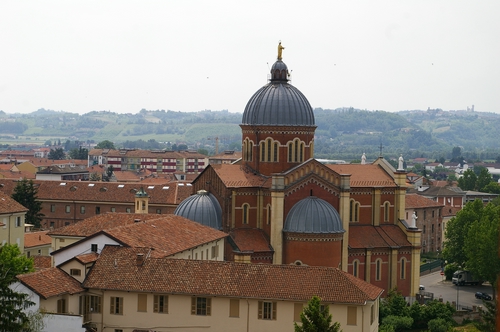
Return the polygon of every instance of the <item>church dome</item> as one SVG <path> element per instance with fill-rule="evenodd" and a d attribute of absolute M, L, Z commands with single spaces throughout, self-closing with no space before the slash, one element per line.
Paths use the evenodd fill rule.
<path fill-rule="evenodd" d="M 302 200 L 295 204 L 287 215 L 283 232 L 308 233 L 341 233 L 345 232 L 342 226 L 342 222 L 339 214 L 332 205 L 325 201 L 314 196 L 310 196 Z"/>
<path fill-rule="evenodd" d="M 222 210 L 220 205 L 214 195 L 204 190 L 200 190 L 194 195 L 187 198 L 180 203 L 174 212 L 175 215 L 178 215 L 199 223 L 203 225 L 211 227 L 218 230 L 222 229 Z"/>
<path fill-rule="evenodd" d="M 271 125 L 294 126 L 315 126 L 315 121 L 312 107 L 305 96 L 296 88 L 287 82 L 289 74 L 286 64 L 282 61 L 278 59 L 273 65 L 271 69 L 271 78 L 269 83 L 260 89 L 251 97 L 246 106 L 243 114 L 242 121 L 242 125 Z"/>

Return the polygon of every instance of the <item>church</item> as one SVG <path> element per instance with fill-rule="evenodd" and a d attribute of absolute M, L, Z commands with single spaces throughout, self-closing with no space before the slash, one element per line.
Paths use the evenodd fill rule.
<path fill-rule="evenodd" d="M 418 292 L 421 231 L 405 220 L 406 174 L 401 168 L 397 170 L 381 157 L 368 165 L 363 157 L 361 164 L 323 164 L 314 158 L 315 117 L 309 101 L 290 81 L 289 71 L 282 59 L 283 47 L 279 44 L 277 61 L 272 66 L 268 82 L 251 97 L 246 106 L 242 118 L 242 159 L 232 164 L 209 165 L 193 182 L 194 194 L 180 203 L 174 213 L 228 233 L 225 260 L 253 263 L 284 264 L 336 267 L 385 290 L 385 294 L 395 287 L 406 297 L 413 297 Z"/>

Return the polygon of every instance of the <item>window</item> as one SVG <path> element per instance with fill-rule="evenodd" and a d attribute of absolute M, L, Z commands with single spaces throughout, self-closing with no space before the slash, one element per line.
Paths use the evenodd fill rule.
<path fill-rule="evenodd" d="M 349 221 L 352 222 L 359 222 L 359 215 L 360 203 L 355 201 L 355 200 L 350 199 L 350 212 Z"/>
<path fill-rule="evenodd" d="M 347 325 L 357 325 L 357 308 L 355 307 L 347 307 Z"/>
<path fill-rule="evenodd" d="M 426 225 L 423 225 L 423 232 L 425 235 L 426 231 Z"/>
<path fill-rule="evenodd" d="M 299 322 L 301 321 L 300 314 L 302 313 L 303 309 L 303 304 L 301 303 L 294 303 L 294 320 L 295 322 Z"/>
<path fill-rule="evenodd" d="M 112 314 L 123 315 L 123 297 L 111 297 L 110 306 L 110 314 Z"/>
<path fill-rule="evenodd" d="M 154 302 L 153 311 L 156 313 L 168 313 L 168 296 L 166 295 L 154 295 Z"/>
<path fill-rule="evenodd" d="M 385 202 L 384 205 L 384 222 L 389 222 L 390 210 L 390 204 L 389 202 Z"/>
<path fill-rule="evenodd" d="M 271 320 L 276 320 L 276 310 L 277 302 L 262 301 L 258 301 L 258 319 Z"/>
<path fill-rule="evenodd" d="M 121 329 L 114 329 L 114 332 L 123 332 L 123 330 Z"/>
<path fill-rule="evenodd" d="M 147 312 L 147 294 L 138 294 L 137 311 L 140 312 Z"/>
<path fill-rule="evenodd" d="M 126 212 L 129 213 L 131 213 L 131 208 L 126 208 Z"/>
<path fill-rule="evenodd" d="M 240 300 L 238 299 L 230 299 L 230 306 L 229 317 L 239 317 L 239 308 Z"/>
<path fill-rule="evenodd" d="M 98 244 L 91 244 L 91 251 L 93 252 L 97 252 L 98 250 Z"/>
<path fill-rule="evenodd" d="M 50 208 L 50 212 L 55 212 L 56 206 L 53 204 L 51 204 Z"/>
<path fill-rule="evenodd" d="M 19 216 L 17 216 L 15 220 L 15 227 L 21 227 L 21 217 Z"/>
<path fill-rule="evenodd" d="M 243 209 L 242 216 L 242 223 L 244 224 L 248 224 L 249 214 L 249 206 L 248 204 L 244 204 L 242 208 Z"/>
<path fill-rule="evenodd" d="M 116 208 L 115 207 L 111 207 L 110 211 L 112 212 L 116 212 Z"/>
<path fill-rule="evenodd" d="M 271 209 L 271 205 L 268 205 L 267 208 L 267 217 L 266 224 L 269 225 L 271 220 L 271 215 L 272 211 Z"/>
<path fill-rule="evenodd" d="M 377 259 L 376 262 L 376 275 L 375 277 L 377 281 L 380 281 L 381 279 L 381 259 Z"/>
<path fill-rule="evenodd" d="M 400 277 L 401 279 L 405 279 L 406 267 L 406 259 L 404 258 L 402 258 L 401 261 Z"/>
<path fill-rule="evenodd" d="M 90 313 L 101 313 L 102 307 L 102 299 L 100 296 L 88 295 L 84 295 L 79 297 L 79 313 L 85 315 L 86 315 Z"/>
<path fill-rule="evenodd" d="M 215 245 L 211 247 L 211 258 L 213 259 L 218 257 L 219 246 L 217 245 Z"/>
<path fill-rule="evenodd" d="M 210 316 L 211 314 L 211 298 L 201 297 L 192 297 L 191 306 L 191 314 L 193 315 L 197 315 Z"/>
<path fill-rule="evenodd" d="M 50 229 L 51 228 L 54 228 L 55 224 L 55 222 L 51 221 L 49 224 Z"/>
<path fill-rule="evenodd" d="M 96 215 L 100 214 L 100 207 L 95 207 L 95 213 Z"/>
<path fill-rule="evenodd" d="M 375 305 L 373 305 L 370 307 L 371 311 L 371 315 L 370 324 L 373 324 L 375 320 Z"/>
<path fill-rule="evenodd" d="M 432 214 L 432 218 L 436 217 L 435 216 L 435 212 L 433 209 Z"/>
<path fill-rule="evenodd" d="M 58 300 L 57 301 L 57 313 L 67 313 L 66 308 L 66 300 L 64 299 L 60 299 Z"/>
<path fill-rule="evenodd" d="M 66 205 L 65 207 L 65 211 L 66 213 L 70 213 L 71 211 L 71 206 L 70 205 Z"/>
<path fill-rule="evenodd" d="M 354 260 L 353 263 L 353 274 L 355 277 L 359 277 L 359 262 L 358 260 Z"/>
<path fill-rule="evenodd" d="M 81 276 L 81 270 L 79 269 L 70 269 L 70 275 L 73 276 Z"/>
<path fill-rule="evenodd" d="M 85 214 L 85 206 L 80 206 L 80 212 L 81 214 Z"/>

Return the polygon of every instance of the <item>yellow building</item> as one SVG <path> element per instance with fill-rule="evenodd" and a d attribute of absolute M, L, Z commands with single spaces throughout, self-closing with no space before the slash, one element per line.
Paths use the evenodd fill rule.
<path fill-rule="evenodd" d="M 24 246 L 25 216 L 28 209 L 23 206 L 9 196 L 0 191 L 0 244 L 3 245 L 7 243 L 10 244 L 17 244 L 21 252 L 24 252 Z"/>

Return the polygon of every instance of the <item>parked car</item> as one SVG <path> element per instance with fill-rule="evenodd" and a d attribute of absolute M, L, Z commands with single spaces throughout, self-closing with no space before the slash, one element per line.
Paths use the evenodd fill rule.
<path fill-rule="evenodd" d="M 486 300 L 488 301 L 492 300 L 492 298 L 489 294 L 481 292 L 476 292 L 475 294 L 475 298 L 478 299 Z"/>

